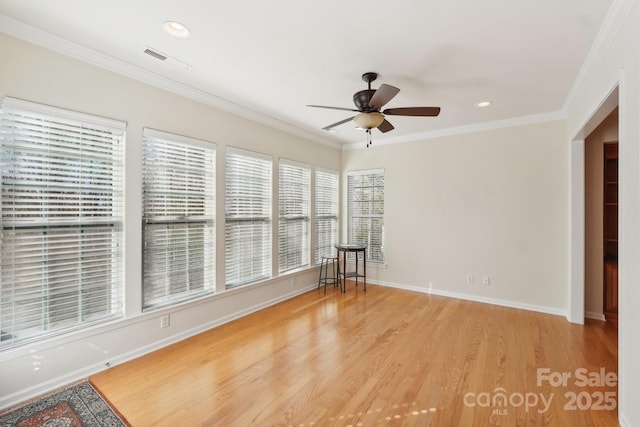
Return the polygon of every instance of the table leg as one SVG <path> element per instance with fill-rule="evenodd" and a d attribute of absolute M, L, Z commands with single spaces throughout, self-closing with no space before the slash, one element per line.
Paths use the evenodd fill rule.
<path fill-rule="evenodd" d="M 366 247 L 363 251 L 363 274 L 364 290 L 366 293 Z"/>
<path fill-rule="evenodd" d="M 354 252 L 355 258 L 355 285 L 357 289 L 358 281 L 358 274 L 359 256 L 359 252 L 357 251 Z"/>
<path fill-rule="evenodd" d="M 343 292 L 346 292 L 346 281 L 347 263 L 347 251 L 345 250 L 343 250 Z"/>

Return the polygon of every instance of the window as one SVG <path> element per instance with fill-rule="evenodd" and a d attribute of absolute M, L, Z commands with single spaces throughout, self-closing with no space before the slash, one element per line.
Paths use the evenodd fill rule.
<path fill-rule="evenodd" d="M 271 233 L 272 221 L 272 157 L 234 148 L 228 148 L 226 156 L 225 225 L 225 280 L 227 289 L 239 286 L 271 277 L 272 249 Z"/>
<path fill-rule="evenodd" d="M 122 298 L 123 276 L 122 244 L 123 202 L 123 148 L 125 136 L 125 123 L 119 122 L 9 98 L 4 98 L 0 112 L 1 219 L 2 223 L 0 274 L 0 348 L 121 316 L 123 312 Z"/>
<path fill-rule="evenodd" d="M 349 243 L 367 245 L 367 261 L 384 263 L 384 170 L 371 170 L 369 171 L 348 172 L 348 227 Z"/>
<path fill-rule="evenodd" d="M 336 172 L 317 169 L 315 175 L 315 265 L 320 264 L 321 256 L 336 256 L 336 251 L 335 247 L 338 243 L 338 188 L 339 178 Z"/>
<path fill-rule="evenodd" d="M 281 159 L 279 165 L 279 211 L 278 234 L 278 272 L 282 273 L 309 265 L 309 254 L 310 250 L 309 233 L 310 198 L 310 170 L 309 166 Z"/>
<path fill-rule="evenodd" d="M 214 291 L 215 283 L 215 145 L 201 141 L 144 128 L 143 137 L 142 197 L 143 201 L 143 310 L 179 302 Z"/>

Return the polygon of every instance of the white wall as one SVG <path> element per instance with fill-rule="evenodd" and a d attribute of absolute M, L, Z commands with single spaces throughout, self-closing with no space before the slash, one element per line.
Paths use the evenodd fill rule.
<path fill-rule="evenodd" d="M 640 4 L 635 0 L 620 0 L 614 2 L 614 13 L 607 32 L 599 40 L 592 50 L 592 55 L 576 84 L 575 89 L 567 104 L 567 110 L 570 138 L 578 140 L 584 138 L 584 128 L 619 81 L 619 239 L 619 418 L 622 426 L 640 426 L 640 407 L 636 404 L 640 391 L 640 341 L 638 337 L 637 327 L 640 323 L 640 311 L 636 308 L 640 300 L 640 228 L 640 107 Z"/>
<path fill-rule="evenodd" d="M 281 157 L 339 171 L 341 154 L 338 149 L 312 142 L 159 89 L 143 83 L 4 35 L 0 33 L 0 94 L 116 119 L 127 122 L 126 161 L 126 176 L 125 249 L 126 319 L 77 333 L 0 352 L 0 408 L 85 376 L 104 368 L 106 363 L 116 364 L 205 329 L 302 292 L 317 282 L 317 269 L 310 269 L 245 288 L 222 293 L 224 281 L 224 152 L 228 145 L 269 154 L 274 158 L 274 182 L 277 175 L 277 159 Z M 141 137 L 144 126 L 217 143 L 217 282 L 220 294 L 170 309 L 141 314 L 141 220 Z M 160 330 L 159 315 L 171 313 L 171 326 Z"/>
<path fill-rule="evenodd" d="M 385 170 L 385 247 L 386 269 L 368 265 L 368 279 L 390 285 L 425 291 L 432 282 L 431 292 L 566 315 L 567 299 L 568 238 L 567 223 L 567 179 L 569 158 L 564 121 L 553 121 L 392 145 L 374 145 L 370 148 L 348 150 L 343 153 L 343 188 L 346 183 L 344 173 L 351 170 L 381 168 Z M 342 204 L 343 236 L 346 236 L 346 206 Z M 490 286 L 483 285 L 481 278 L 486 275 L 490 277 Z M 468 273 L 474 276 L 473 284 L 466 283 Z"/>

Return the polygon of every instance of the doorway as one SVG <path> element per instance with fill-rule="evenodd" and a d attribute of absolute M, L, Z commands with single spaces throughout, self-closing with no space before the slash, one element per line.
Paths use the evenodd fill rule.
<path fill-rule="evenodd" d="M 604 185 L 603 202 L 604 206 L 603 221 L 603 243 L 604 265 L 603 288 L 603 310 L 606 321 L 617 324 L 618 316 L 618 176 L 618 142 L 604 142 Z"/>
<path fill-rule="evenodd" d="M 615 108 L 585 139 L 585 242 L 584 261 L 585 307 L 584 314 L 586 318 L 601 320 L 617 324 L 618 264 L 618 108 Z"/>

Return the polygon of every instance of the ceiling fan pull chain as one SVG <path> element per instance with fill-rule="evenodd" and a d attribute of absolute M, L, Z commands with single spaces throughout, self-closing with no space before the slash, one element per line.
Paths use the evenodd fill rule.
<path fill-rule="evenodd" d="M 367 142 L 366 146 L 367 148 L 372 144 L 371 133 L 371 129 L 367 129 L 366 132 L 366 138 Z"/>

